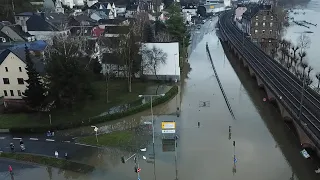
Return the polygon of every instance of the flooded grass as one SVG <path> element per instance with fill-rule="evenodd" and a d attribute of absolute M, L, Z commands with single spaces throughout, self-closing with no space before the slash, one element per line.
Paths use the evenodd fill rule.
<path fill-rule="evenodd" d="M 95 82 L 94 85 L 96 93 L 97 94 L 94 100 L 84 102 L 83 106 L 81 108 L 74 110 L 61 109 L 51 112 L 51 119 L 53 125 L 73 121 L 75 122 L 94 117 L 102 114 L 104 115 L 108 112 L 112 111 L 113 113 L 120 110 L 126 109 L 130 106 L 134 106 L 141 103 L 136 101 L 140 100 L 139 99 L 138 94 L 148 93 L 150 87 L 157 87 L 157 84 L 154 82 L 132 82 L 132 92 L 128 94 L 126 81 L 122 80 L 116 80 L 109 83 L 109 103 L 106 102 L 106 83 L 103 81 Z M 49 125 L 49 113 L 43 113 L 31 114 L 20 113 L 16 114 L 0 114 L 0 128 L 25 127 L 29 127 L 43 125 Z"/>
<path fill-rule="evenodd" d="M 54 167 L 66 170 L 68 170 L 80 173 L 87 173 L 91 172 L 95 169 L 93 166 L 76 162 L 63 159 L 60 159 L 51 157 L 34 155 L 30 154 L 10 153 L 5 153 L 1 152 L 0 155 L 1 158 L 14 159 L 12 160 L 24 161 Z"/>
<path fill-rule="evenodd" d="M 94 136 L 80 137 L 82 138 L 77 139 L 78 142 L 90 145 L 102 146 L 117 147 L 122 147 L 127 146 L 127 145 L 132 143 L 132 141 L 134 138 L 134 132 L 129 130 L 124 130 L 126 131 L 118 131 L 106 134 L 98 135 L 97 138 Z M 97 141 L 98 138 L 98 143 Z"/>

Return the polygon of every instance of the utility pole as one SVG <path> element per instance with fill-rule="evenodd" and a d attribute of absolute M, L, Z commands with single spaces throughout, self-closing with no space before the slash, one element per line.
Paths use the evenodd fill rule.
<path fill-rule="evenodd" d="M 15 9 L 13 0 L 11 0 L 12 8 L 13 15 L 15 16 Z"/>

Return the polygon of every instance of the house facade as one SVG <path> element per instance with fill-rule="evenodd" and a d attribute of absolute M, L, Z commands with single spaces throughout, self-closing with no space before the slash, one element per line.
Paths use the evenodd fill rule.
<path fill-rule="evenodd" d="M 243 13 L 242 23 L 243 29 L 243 30 L 251 36 L 252 41 L 256 43 L 261 46 L 261 48 L 265 50 L 268 53 L 277 46 L 278 39 L 280 34 L 279 29 L 279 23 L 277 15 L 275 14 L 273 10 L 272 5 L 267 5 L 263 4 L 261 5 L 257 5 L 251 8 L 247 8 L 249 9 Z"/>
<path fill-rule="evenodd" d="M 27 71 L 26 73 L 25 52 L 24 47 L 22 48 L 16 48 L 6 49 L 0 52 L 0 97 L 3 96 L 5 101 L 8 100 L 22 100 L 23 92 L 26 90 L 27 86 L 26 82 L 24 81 L 28 79 Z M 33 67 L 41 74 L 44 70 L 44 64 L 41 58 L 32 57 L 35 66 Z M 36 52 L 31 51 L 32 54 Z"/>
<path fill-rule="evenodd" d="M 28 76 L 25 69 L 26 65 L 18 56 L 9 50 L 7 49 L 0 54 L 0 75 L 1 79 L 0 84 L 0 96 L 3 96 L 5 100 L 6 99 L 22 99 L 22 94 L 25 90 L 26 89 L 26 85 L 25 80 L 28 79 Z"/>

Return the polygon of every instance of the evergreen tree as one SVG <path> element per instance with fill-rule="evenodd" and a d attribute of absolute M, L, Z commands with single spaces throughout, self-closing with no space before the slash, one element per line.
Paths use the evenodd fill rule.
<path fill-rule="evenodd" d="M 23 98 L 28 106 L 32 108 L 37 108 L 41 106 L 44 101 L 45 97 L 45 89 L 41 81 L 40 80 L 40 76 L 39 74 L 34 67 L 34 64 L 32 60 L 31 59 L 29 50 L 27 46 L 25 48 L 25 52 L 26 60 L 25 58 L 26 65 L 26 69 L 28 77 L 28 79 L 24 81 L 27 83 L 27 88 L 23 94 L 24 96 Z"/>
<path fill-rule="evenodd" d="M 92 66 L 93 73 L 97 75 L 100 75 L 102 70 L 102 66 L 99 61 L 98 58 L 94 58 L 96 59 L 93 59 Z"/>

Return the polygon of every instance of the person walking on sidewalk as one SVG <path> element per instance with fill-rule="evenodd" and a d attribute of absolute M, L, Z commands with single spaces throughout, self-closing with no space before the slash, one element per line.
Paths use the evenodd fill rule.
<path fill-rule="evenodd" d="M 57 159 L 59 154 L 58 151 L 55 151 L 55 156 Z"/>

